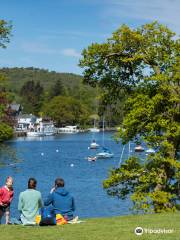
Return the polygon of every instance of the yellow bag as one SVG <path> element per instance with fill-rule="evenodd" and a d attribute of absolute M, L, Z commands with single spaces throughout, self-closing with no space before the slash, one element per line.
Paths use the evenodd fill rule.
<path fill-rule="evenodd" d="M 60 214 L 56 214 L 56 225 L 62 225 L 67 224 L 67 220 Z"/>
<path fill-rule="evenodd" d="M 41 220 L 41 215 L 37 215 L 35 219 L 36 224 L 39 225 L 39 224 Z"/>

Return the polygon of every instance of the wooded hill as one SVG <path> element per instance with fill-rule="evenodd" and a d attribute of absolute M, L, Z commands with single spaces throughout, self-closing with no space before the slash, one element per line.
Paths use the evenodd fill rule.
<path fill-rule="evenodd" d="M 28 113 L 32 113 L 36 115 L 47 116 L 51 117 L 54 120 L 60 125 L 64 123 L 74 124 L 78 123 L 82 125 L 90 124 L 91 115 L 97 115 L 102 116 L 104 113 L 109 126 L 112 124 L 119 124 L 122 112 L 119 106 L 113 105 L 109 106 L 106 110 L 106 114 L 102 109 L 104 105 L 101 101 L 102 89 L 94 88 L 88 84 L 84 84 L 82 76 L 70 73 L 60 73 L 32 67 L 26 68 L 4 68 L 0 69 L 0 73 L 5 76 L 7 80 L 4 88 L 10 93 L 10 100 L 13 102 L 21 103 L 23 107 L 23 112 Z"/>
<path fill-rule="evenodd" d="M 40 83 L 46 90 L 52 86 L 56 81 L 61 80 L 62 84 L 68 88 L 73 88 L 79 86 L 79 85 L 82 81 L 82 77 L 79 75 L 74 74 L 70 73 L 60 73 L 53 71 L 48 71 L 48 70 L 31 67 L 25 68 L 20 68 L 14 67 L 16 68 L 1 68 L 0 70 L 3 75 L 7 77 L 8 80 L 7 85 L 8 89 L 18 92 L 24 84 L 25 83 L 29 81 L 40 82 Z"/>

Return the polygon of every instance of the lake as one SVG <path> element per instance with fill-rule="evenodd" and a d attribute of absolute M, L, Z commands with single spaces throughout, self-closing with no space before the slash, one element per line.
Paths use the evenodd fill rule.
<path fill-rule="evenodd" d="M 20 138 L 7 142 L 3 149 L 1 145 L 0 158 L 0 185 L 3 185 L 7 176 L 11 175 L 14 179 L 14 186 L 15 194 L 11 209 L 12 217 L 18 217 L 18 213 L 17 206 L 19 193 L 27 188 L 27 182 L 29 177 L 34 177 L 38 180 L 37 189 L 42 193 L 43 199 L 47 196 L 54 183 L 55 177 L 60 177 L 64 178 L 66 187 L 72 194 L 74 196 L 76 205 L 76 215 L 82 218 L 91 217 L 100 217 L 120 215 L 124 215 L 129 214 L 130 200 L 121 200 L 108 196 L 102 185 L 103 180 L 107 178 L 109 169 L 113 168 L 118 166 L 123 147 L 121 143 L 117 144 L 112 137 L 114 132 L 105 132 L 104 137 L 104 143 L 114 154 L 114 158 L 108 159 L 100 159 L 95 162 L 88 162 L 86 157 L 94 154 L 98 150 L 89 150 L 88 147 L 93 138 L 95 138 L 97 143 L 102 144 L 102 132 L 95 133 L 94 137 L 91 133 L 65 134 L 61 134 L 57 136 L 36 138 Z M 122 158 L 122 162 L 129 156 L 129 148 L 127 144 Z M 134 145 L 132 142 L 131 146 L 133 149 Z"/>

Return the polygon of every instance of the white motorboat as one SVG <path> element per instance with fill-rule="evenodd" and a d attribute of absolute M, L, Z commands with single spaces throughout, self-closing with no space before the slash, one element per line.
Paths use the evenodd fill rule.
<path fill-rule="evenodd" d="M 150 148 L 146 150 L 146 153 L 151 154 L 151 153 L 155 153 L 155 150 L 152 148 Z"/>
<path fill-rule="evenodd" d="M 27 131 L 27 133 L 26 133 L 28 137 L 38 137 L 45 136 L 43 132 L 38 131 L 34 131 L 30 130 L 32 131 Z"/>
<path fill-rule="evenodd" d="M 65 127 L 59 128 L 58 131 L 60 133 L 78 133 L 79 132 L 79 128 L 78 130 L 77 126 L 67 126 Z"/>
<path fill-rule="evenodd" d="M 88 157 L 87 160 L 89 161 L 93 161 L 93 162 L 97 160 L 97 157 L 95 156 L 93 157 Z"/>
<path fill-rule="evenodd" d="M 134 148 L 135 152 L 143 152 L 144 150 L 144 148 L 140 145 L 138 145 Z"/>
<path fill-rule="evenodd" d="M 94 128 L 90 128 L 89 131 L 92 132 L 100 132 L 100 129 L 95 127 Z"/>
<path fill-rule="evenodd" d="M 99 143 L 98 145 L 95 141 L 95 139 L 90 145 L 89 149 L 95 149 L 99 148 Z"/>
<path fill-rule="evenodd" d="M 112 153 L 106 153 L 103 152 L 99 153 L 96 155 L 98 159 L 102 159 L 113 158 L 114 156 L 114 154 Z"/>

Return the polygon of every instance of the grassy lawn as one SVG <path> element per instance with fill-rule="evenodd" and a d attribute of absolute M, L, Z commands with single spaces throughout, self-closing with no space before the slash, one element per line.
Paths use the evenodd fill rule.
<path fill-rule="evenodd" d="M 148 215 L 128 216 L 124 216 L 108 218 L 102 218 L 86 219 L 84 223 L 79 224 L 50 227 L 32 227 L 4 225 L 0 225 L 0 240 L 122 240 L 131 240 L 135 239 L 146 240 L 153 239 L 159 240 L 163 239 L 170 240 L 180 240 L 180 213 L 175 213 L 173 214 L 164 214 Z M 137 226 L 141 226 L 142 228 L 157 229 L 174 229 L 173 233 L 159 234 L 151 234 L 145 233 L 141 236 L 137 236 L 134 234 L 134 230 Z"/>

